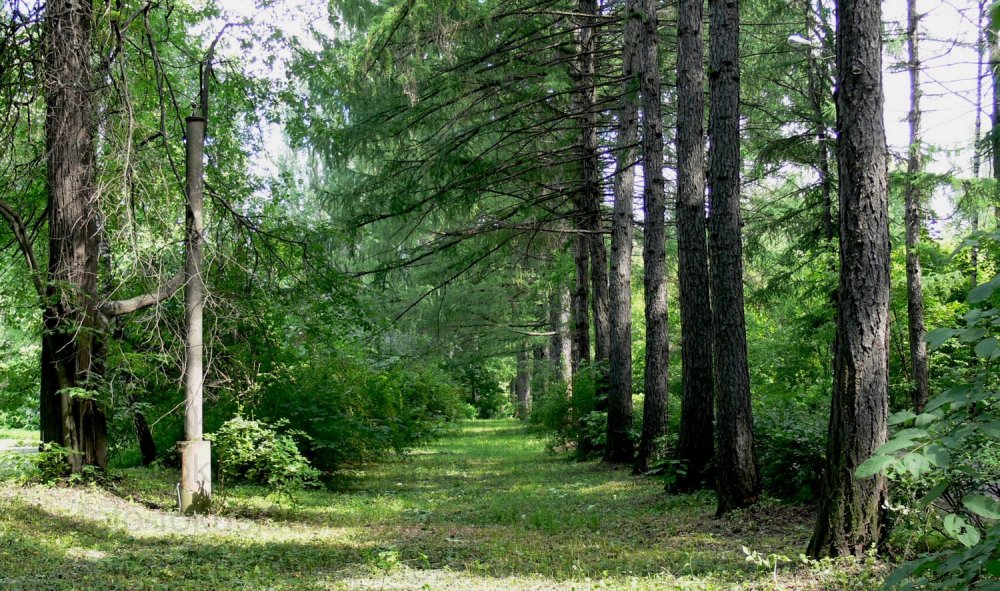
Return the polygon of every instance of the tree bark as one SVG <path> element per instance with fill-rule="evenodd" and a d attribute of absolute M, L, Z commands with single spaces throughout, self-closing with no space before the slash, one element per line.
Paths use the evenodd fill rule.
<path fill-rule="evenodd" d="M 639 65 L 642 106 L 642 142 L 644 181 L 643 197 L 645 222 L 643 248 L 646 337 L 644 397 L 642 430 L 634 470 L 637 474 L 646 472 L 654 461 L 658 460 L 658 445 L 667 432 L 667 409 L 669 390 L 669 353 L 665 256 L 665 224 L 666 204 L 663 169 L 663 132 L 661 112 L 661 82 L 660 78 L 658 0 L 640 0 L 636 12 L 640 21 Z"/>
<path fill-rule="evenodd" d="M 907 0 L 908 22 L 907 30 L 908 64 L 910 83 L 909 144 L 907 167 L 907 181 L 905 189 L 905 243 L 906 257 L 908 329 L 913 385 L 911 393 L 912 404 L 917 413 L 921 413 L 929 398 L 928 355 L 925 339 L 924 302 L 922 287 L 922 268 L 919 256 L 922 224 L 922 197 L 918 176 L 922 170 L 921 143 L 920 79 L 919 40 L 919 18 L 915 0 Z"/>
<path fill-rule="evenodd" d="M 97 342 L 96 333 L 101 330 L 97 312 L 98 233 L 94 184 L 94 155 L 91 67 L 92 3 L 78 0 L 52 0 L 45 9 L 45 88 L 48 208 L 49 214 L 49 260 L 41 371 L 40 410 L 42 442 L 62 445 L 70 450 L 69 463 L 72 471 L 79 471 L 84 465 L 106 468 L 108 443 L 106 417 L 98 402 L 88 394 Z"/>
<path fill-rule="evenodd" d="M 675 484 L 679 491 L 695 490 L 708 476 L 708 469 L 714 454 L 712 339 L 712 314 L 710 304 L 706 234 L 707 229 L 705 204 L 704 105 L 703 40 L 702 36 L 703 0 L 680 0 L 678 20 L 677 95 L 677 117 L 678 191 L 676 207 L 681 331 L 682 401 L 677 457 L 684 467 Z"/>
<path fill-rule="evenodd" d="M 610 340 L 608 313 L 608 257 L 604 238 L 601 208 L 600 166 L 597 128 L 596 83 L 595 59 L 597 42 L 596 19 L 599 15 L 597 0 L 578 0 L 577 10 L 580 15 L 580 28 L 578 32 L 577 85 L 577 108 L 580 130 L 580 141 L 581 183 L 578 198 L 583 217 L 582 221 L 588 243 L 591 279 L 591 304 L 593 317 L 595 377 L 599 393 L 598 400 L 602 400 L 607 389 L 607 366 L 609 358 Z"/>
<path fill-rule="evenodd" d="M 589 365 L 590 357 L 589 269 L 589 241 L 584 234 L 577 234 L 573 244 L 574 252 L 575 282 L 572 296 L 571 317 L 572 326 L 571 335 L 571 355 L 572 369 L 574 375 L 581 369 L 581 365 Z"/>
<path fill-rule="evenodd" d="M 840 246 L 840 280 L 834 367 L 834 387 L 824 475 L 817 524 L 807 552 L 813 557 L 860 555 L 883 540 L 886 481 L 882 476 L 856 480 L 854 470 L 886 440 L 888 404 L 888 363 L 890 259 L 885 129 L 883 119 L 881 8 L 879 0 L 837 0 L 837 82 Z"/>
<path fill-rule="evenodd" d="M 514 386 L 514 391 L 516 403 L 516 414 L 518 419 L 525 421 L 529 418 L 531 398 L 531 378 L 529 354 L 526 348 L 522 348 L 519 352 L 517 358 L 517 371 Z"/>
<path fill-rule="evenodd" d="M 563 284 L 557 284 L 550 294 L 549 313 L 550 330 L 553 334 L 550 340 L 549 358 L 553 364 L 556 377 L 569 387 L 572 379 L 572 366 L 570 328 L 570 292 Z"/>
<path fill-rule="evenodd" d="M 638 153 L 636 146 L 638 130 L 639 86 L 639 39 L 641 27 L 638 11 L 638 0 L 627 0 L 625 7 L 624 36 L 622 56 L 622 99 L 618 114 L 616 160 L 612 230 L 609 314 L 610 342 L 607 436 L 603 460 L 613 463 L 632 463 L 635 449 L 631 434 L 633 418 L 632 391 L 631 309 L 632 249 L 632 211 L 634 196 L 635 169 Z"/>
<path fill-rule="evenodd" d="M 710 205 L 709 233 L 711 292 L 713 313 L 718 444 L 716 454 L 719 515 L 757 502 L 760 488 L 755 452 L 745 325 L 740 208 L 740 131 L 739 6 L 737 0 L 710 0 L 710 68 L 709 171 Z"/>

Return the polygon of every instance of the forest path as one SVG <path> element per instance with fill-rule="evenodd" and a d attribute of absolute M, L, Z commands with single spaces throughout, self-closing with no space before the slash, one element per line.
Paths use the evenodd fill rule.
<path fill-rule="evenodd" d="M 174 471 L 128 470 L 116 497 L 98 488 L 19 487 L 0 483 L 0 589 L 167 589 L 551 590 L 773 589 L 771 572 L 747 563 L 741 547 L 795 557 L 808 539 L 810 516 L 800 508 L 770 504 L 723 519 L 714 519 L 711 495 L 667 496 L 656 479 L 631 477 L 629 471 L 546 453 L 543 442 L 513 420 L 466 422 L 459 430 L 408 456 L 355 474 L 340 491 L 305 491 L 293 507 L 277 505 L 258 488 L 240 487 L 225 494 L 223 517 L 189 520 L 169 511 Z M 820 568 L 791 567 L 778 574 L 788 589 L 830 589 Z"/>

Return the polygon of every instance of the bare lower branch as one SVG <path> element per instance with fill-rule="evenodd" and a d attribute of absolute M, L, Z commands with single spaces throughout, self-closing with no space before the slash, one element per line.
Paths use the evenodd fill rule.
<path fill-rule="evenodd" d="M 100 308 L 101 312 L 107 316 L 114 317 L 125 315 L 153 306 L 171 297 L 184 283 L 184 275 L 182 271 L 172 277 L 155 292 L 148 293 L 123 300 L 111 301 L 103 303 Z"/>

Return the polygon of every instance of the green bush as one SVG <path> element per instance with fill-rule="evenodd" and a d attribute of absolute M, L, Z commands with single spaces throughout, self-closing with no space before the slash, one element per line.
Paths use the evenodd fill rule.
<path fill-rule="evenodd" d="M 998 289 L 1000 280 L 1000 275 L 973 289 L 967 298 L 972 307 L 963 317 L 964 327 L 935 329 L 926 336 L 930 350 L 940 349 L 951 339 L 972 350 L 979 361 L 979 366 L 969 380 L 947 389 L 931 399 L 919 415 L 908 410 L 890 415 L 889 422 L 895 431 L 891 439 L 875 451 L 874 455 L 858 467 L 856 477 L 866 478 L 878 473 L 885 474 L 894 484 L 893 489 L 897 494 L 900 489 L 911 493 L 910 500 L 895 507 L 903 522 L 922 521 L 924 528 L 914 528 L 922 539 L 924 552 L 898 568 L 886 581 L 886 588 L 942 590 L 995 589 L 1000 578 L 1000 472 L 1000 397 L 996 393 L 1000 381 L 995 362 L 1000 358 Z M 939 538 L 931 543 L 931 534 Z"/>
<path fill-rule="evenodd" d="M 392 453 L 400 453 L 439 434 L 446 424 L 466 416 L 466 407 L 459 389 L 442 370 L 432 366 L 413 366 L 397 362 L 380 367 L 363 358 L 357 358 L 333 351 L 327 358 L 293 366 L 286 366 L 275 372 L 272 381 L 264 387 L 258 410 L 263 416 L 287 420 L 291 427 L 309 435 L 304 450 L 315 466 L 330 472 L 344 465 L 381 459 Z"/>
<path fill-rule="evenodd" d="M 810 409 L 786 403 L 779 407 L 769 406 L 755 409 L 755 437 L 762 485 L 764 490 L 773 497 L 800 502 L 806 502 L 818 498 L 824 463 L 827 424 L 824 410 L 819 408 Z"/>
<path fill-rule="evenodd" d="M 206 437 L 213 442 L 214 454 L 217 460 L 220 483 L 224 486 L 226 482 L 239 482 L 265 485 L 279 492 L 287 493 L 317 484 L 320 472 L 311 466 L 301 454 L 293 435 L 279 433 L 278 429 L 285 425 L 281 422 L 270 424 L 237 416 L 224 423 L 215 433 Z"/>

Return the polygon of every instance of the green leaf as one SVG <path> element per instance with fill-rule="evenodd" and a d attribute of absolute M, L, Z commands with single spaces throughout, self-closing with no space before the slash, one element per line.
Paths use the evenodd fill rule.
<path fill-rule="evenodd" d="M 938 414 L 934 413 L 923 413 L 916 417 L 915 426 L 920 427 L 925 427 L 938 420 L 942 417 Z"/>
<path fill-rule="evenodd" d="M 1000 439 L 1000 421 L 991 421 L 991 422 L 983 424 L 981 428 L 985 433 L 991 437 L 995 438 Z"/>
<path fill-rule="evenodd" d="M 904 423 L 913 419 L 917 417 L 916 413 L 906 410 L 894 413 L 889 416 L 888 423 L 890 425 L 896 425 Z"/>
<path fill-rule="evenodd" d="M 971 547 L 977 544 L 980 539 L 980 534 L 978 530 L 972 526 L 963 518 L 957 515 L 949 514 L 944 517 L 943 524 L 946 532 L 952 537 L 960 542 L 967 547 Z"/>
<path fill-rule="evenodd" d="M 969 393 L 972 389 L 972 385 L 965 384 L 953 387 L 946 390 L 939 395 L 930 400 L 925 407 L 925 412 L 930 412 L 935 410 L 943 405 L 960 401 L 965 401 Z"/>
<path fill-rule="evenodd" d="M 990 560 L 986 565 L 986 571 L 991 575 L 995 577 L 1000 577 L 1000 560 Z"/>
<path fill-rule="evenodd" d="M 938 348 L 955 335 L 958 332 L 949 328 L 938 328 L 927 333 L 924 339 L 928 344 L 928 349 L 932 351 Z"/>
<path fill-rule="evenodd" d="M 970 494 L 963 499 L 963 503 L 967 509 L 981 516 L 991 519 L 1000 519 L 1000 502 L 988 496 L 979 494 Z"/>
<path fill-rule="evenodd" d="M 930 462 L 924 455 L 918 452 L 913 452 L 902 458 L 902 463 L 906 470 L 916 477 L 918 477 L 930 470 Z"/>
<path fill-rule="evenodd" d="M 969 343 L 977 341 L 985 337 L 987 333 L 986 329 L 981 327 L 974 327 L 962 331 L 958 336 L 959 341 L 963 343 Z"/>
<path fill-rule="evenodd" d="M 979 342 L 976 346 L 974 350 L 977 356 L 982 358 L 986 358 L 994 356 L 1000 348 L 1000 342 L 994 337 L 989 337 Z"/>
<path fill-rule="evenodd" d="M 945 447 L 938 444 L 933 444 L 928 446 L 924 453 L 931 463 L 940 468 L 947 469 L 950 465 L 950 453 Z"/>
<path fill-rule="evenodd" d="M 977 303 L 982 302 L 990 298 L 994 290 L 994 286 L 990 283 L 985 283 L 977 286 L 970 291 L 967 300 L 970 303 Z"/>
<path fill-rule="evenodd" d="M 918 443 L 906 438 L 895 438 L 895 437 L 876 449 L 874 453 L 881 455 L 890 454 L 907 448 L 914 447 Z"/>
<path fill-rule="evenodd" d="M 862 479 L 871 477 L 884 471 L 888 466 L 896 461 L 894 457 L 883 455 L 875 455 L 861 463 L 855 471 L 855 479 Z"/>
<path fill-rule="evenodd" d="M 912 440 L 925 438 L 929 436 L 929 432 L 925 429 L 917 427 L 913 427 L 904 429 L 892 435 L 894 439 L 907 439 Z"/>
<path fill-rule="evenodd" d="M 947 490 L 951 483 L 949 479 L 944 479 L 931 488 L 918 502 L 918 508 L 923 509 L 925 508 L 935 501 Z"/>

